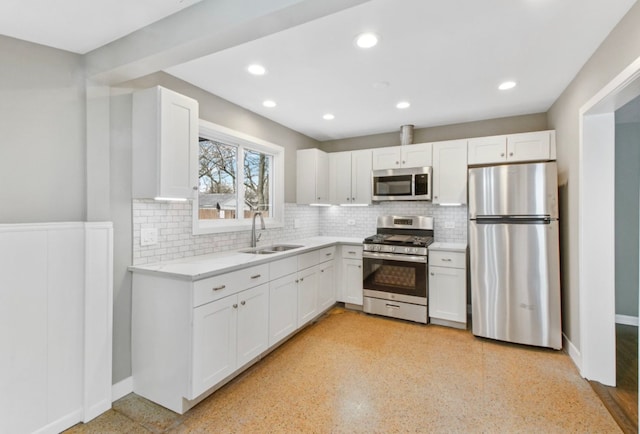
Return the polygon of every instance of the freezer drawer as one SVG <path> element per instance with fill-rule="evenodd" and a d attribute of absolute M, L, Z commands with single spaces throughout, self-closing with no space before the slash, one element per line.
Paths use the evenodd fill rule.
<path fill-rule="evenodd" d="M 562 345 L 559 265 L 558 222 L 554 221 L 548 224 L 507 224 L 503 223 L 485 224 L 471 221 L 469 225 L 471 290 L 472 302 L 472 328 L 474 335 L 517 343 L 560 349 Z"/>
<path fill-rule="evenodd" d="M 555 162 L 542 163 L 516 164 L 475 168 L 469 169 L 469 215 L 471 220 L 481 216 L 521 216 L 546 215 L 553 219 L 558 218 L 557 189 L 557 168 Z"/>

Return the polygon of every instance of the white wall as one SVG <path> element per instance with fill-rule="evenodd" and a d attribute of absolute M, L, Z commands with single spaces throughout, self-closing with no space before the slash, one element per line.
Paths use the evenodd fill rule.
<path fill-rule="evenodd" d="M 0 51 L 2 58 L 0 69 L 0 186 L 0 223 L 70 221 L 81 221 L 85 219 L 85 191 L 86 187 L 84 70 L 81 56 L 67 52 L 6 37 L 0 35 Z"/>
<path fill-rule="evenodd" d="M 579 173 L 579 111 L 582 106 L 626 67 L 640 56 L 640 3 L 636 3 L 609 35 L 550 109 L 548 113 L 549 128 L 556 130 L 560 199 L 561 245 L 561 267 L 563 318 L 563 331 L 576 348 L 580 350 L 579 299 L 578 239 L 579 231 L 578 219 Z M 601 252 L 612 256 L 615 252 Z"/>

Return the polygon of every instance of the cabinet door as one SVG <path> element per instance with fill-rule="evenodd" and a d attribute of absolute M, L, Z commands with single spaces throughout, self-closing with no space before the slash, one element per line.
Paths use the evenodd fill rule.
<path fill-rule="evenodd" d="M 485 137 L 470 139 L 468 143 L 468 165 L 495 163 L 505 162 L 507 160 L 506 151 L 506 146 L 507 140 L 506 136 L 494 136 L 490 137 Z"/>
<path fill-rule="evenodd" d="M 267 349 L 268 345 L 268 326 L 269 304 L 269 284 L 265 284 L 246 290 L 238 294 L 237 350 L 237 366 L 240 367 L 259 355 Z"/>
<path fill-rule="evenodd" d="M 401 163 L 403 167 L 425 167 L 432 166 L 432 151 L 433 143 L 421 143 L 419 144 L 414 144 L 401 146 Z"/>
<path fill-rule="evenodd" d="M 371 150 L 351 151 L 351 204 L 371 204 L 372 188 L 372 154 Z"/>
<path fill-rule="evenodd" d="M 429 317 L 458 322 L 462 323 L 466 323 L 466 298 L 465 269 L 451 268 L 429 266 Z"/>
<path fill-rule="evenodd" d="M 394 146 L 392 147 L 376 148 L 372 150 L 372 169 L 375 170 L 401 168 L 401 153 L 400 146 Z"/>
<path fill-rule="evenodd" d="M 363 287 L 362 264 L 362 260 L 352 259 L 344 259 L 344 278 L 345 302 L 350 304 L 359 305 L 363 305 Z"/>
<path fill-rule="evenodd" d="M 298 295 L 298 290 L 296 281 L 297 277 L 295 273 L 277 279 L 270 282 L 269 287 L 269 347 L 274 345 L 295 331 L 297 327 Z"/>
<path fill-rule="evenodd" d="M 238 309 L 237 296 L 233 295 L 201 306 L 194 309 L 193 330 L 193 349 L 191 394 L 188 398 L 193 399 L 231 374 L 237 368 L 236 355 L 237 317 Z"/>
<path fill-rule="evenodd" d="M 317 312 L 317 293 L 319 268 L 316 266 L 298 272 L 298 329 L 314 318 Z"/>
<path fill-rule="evenodd" d="M 194 193 L 193 187 L 197 186 L 197 177 L 198 169 L 192 165 L 198 163 L 198 105 L 197 101 L 166 89 L 161 89 L 160 128 L 161 151 L 160 164 L 160 189 L 159 196 L 164 197 L 192 198 Z"/>
<path fill-rule="evenodd" d="M 320 272 L 318 280 L 318 299 L 317 303 L 318 307 L 318 313 L 326 310 L 335 304 L 336 300 L 335 267 L 333 261 L 320 264 Z"/>
<path fill-rule="evenodd" d="M 549 131 L 516 134 L 507 136 L 507 156 L 509 161 L 538 161 L 550 159 L 550 137 L 551 135 Z"/>
<path fill-rule="evenodd" d="M 317 155 L 315 174 L 316 184 L 316 203 L 329 203 L 329 181 L 328 176 L 329 164 L 328 155 L 320 150 Z M 308 176 L 312 176 L 309 173 Z"/>
<path fill-rule="evenodd" d="M 438 204 L 466 204 L 467 200 L 467 147 L 466 140 L 454 140 L 449 141 L 434 143 L 433 148 L 433 203 Z"/>
<path fill-rule="evenodd" d="M 346 152 L 329 153 L 329 189 L 330 203 L 338 205 L 339 204 L 351 204 L 351 164 L 352 153 L 348 151 Z"/>

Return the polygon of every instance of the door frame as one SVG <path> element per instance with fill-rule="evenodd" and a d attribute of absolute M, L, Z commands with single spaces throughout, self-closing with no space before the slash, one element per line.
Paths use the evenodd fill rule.
<path fill-rule="evenodd" d="M 592 97 L 579 111 L 579 236 L 578 241 L 579 263 L 579 287 L 581 376 L 614 387 L 616 382 L 615 313 L 615 199 L 615 111 L 640 94 L 640 56 Z"/>

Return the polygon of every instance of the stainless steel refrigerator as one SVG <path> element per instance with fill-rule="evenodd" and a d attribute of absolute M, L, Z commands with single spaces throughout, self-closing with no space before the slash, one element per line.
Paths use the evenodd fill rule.
<path fill-rule="evenodd" d="M 555 162 L 504 165 L 469 169 L 469 213 L 470 281 L 472 305 L 472 329 L 474 335 L 510 342 L 558 349 L 562 348 L 559 263 L 559 232 L 557 190 L 557 168 Z"/>

